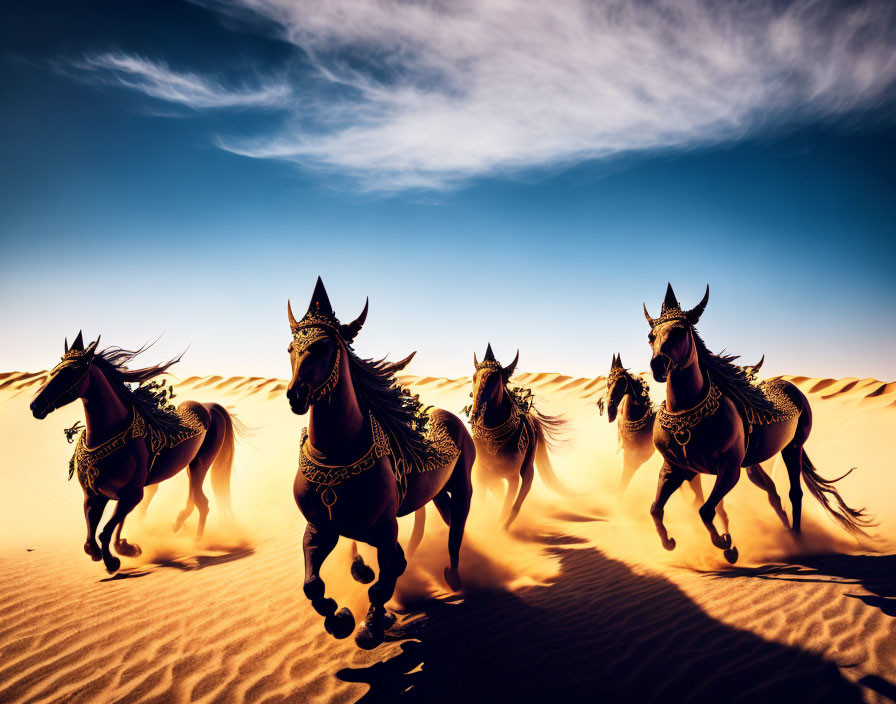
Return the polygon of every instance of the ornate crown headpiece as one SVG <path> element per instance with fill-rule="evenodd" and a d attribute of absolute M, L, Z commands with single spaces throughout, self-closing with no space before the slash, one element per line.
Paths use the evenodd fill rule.
<path fill-rule="evenodd" d="M 686 311 L 682 309 L 675 295 L 670 283 L 666 285 L 668 286 L 661 310 L 661 315 L 657 318 L 652 318 L 644 305 L 644 315 L 652 328 L 663 323 L 677 320 L 686 322 L 691 325 L 696 325 L 708 302 L 709 292 L 708 284 L 703 299 L 693 309 Z"/>
<path fill-rule="evenodd" d="M 80 331 L 71 346 L 68 345 L 67 338 L 65 340 L 64 354 L 62 356 L 62 361 L 78 360 L 87 356 L 93 355 L 100 340 L 101 335 L 93 342 L 88 345 L 85 350 L 82 331 Z"/>
<path fill-rule="evenodd" d="M 511 364 L 505 368 L 496 359 L 490 344 L 488 343 L 484 358 L 480 363 L 474 351 L 474 366 L 477 371 L 484 369 L 502 372 L 506 374 L 508 378 L 512 375 L 515 368 L 518 362 L 519 354 L 519 350 Z"/>
<path fill-rule="evenodd" d="M 620 355 L 616 354 L 613 358 L 610 370 L 607 377 L 607 387 L 610 387 L 614 383 L 618 381 L 618 379 L 624 375 L 625 370 L 621 363 Z"/>
<path fill-rule="evenodd" d="M 303 343 L 308 344 L 326 335 L 328 331 L 335 333 L 348 345 L 352 342 L 365 322 L 368 313 L 369 299 L 365 303 L 365 307 L 357 319 L 346 325 L 340 323 L 331 305 L 322 280 L 319 276 L 307 312 L 301 320 L 297 322 L 290 307 L 292 303 L 288 302 L 288 316 L 294 339 Z"/>

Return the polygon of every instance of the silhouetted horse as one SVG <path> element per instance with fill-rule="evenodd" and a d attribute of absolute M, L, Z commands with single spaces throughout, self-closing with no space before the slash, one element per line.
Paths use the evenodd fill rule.
<path fill-rule="evenodd" d="M 571 493 L 554 474 L 547 451 L 550 443 L 565 423 L 563 419 L 542 414 L 534 408 L 531 391 L 521 388 L 510 389 L 508 384 L 518 362 L 519 351 L 509 367 L 502 367 L 495 357 L 489 342 L 483 361 L 479 362 L 474 352 L 473 400 L 469 412 L 473 438 L 477 449 L 477 466 L 482 468 L 481 476 L 487 487 L 506 479 L 508 485 L 501 517 L 507 530 L 519 513 L 523 502 L 530 491 L 536 465 L 545 484 L 559 493 L 567 495 Z"/>
<path fill-rule="evenodd" d="M 648 338 L 652 351 L 651 367 L 655 380 L 666 383 L 666 399 L 658 413 L 653 442 L 664 458 L 655 501 L 650 509 L 664 547 L 671 550 L 676 546 L 663 525 L 663 512 L 666 501 L 682 483 L 698 473 L 716 474 L 715 486 L 699 512 L 714 545 L 723 550 L 727 561 L 734 563 L 739 555 L 728 532 L 720 535 L 713 525 L 717 505 L 739 480 L 741 467 L 745 467 L 750 480 L 768 493 L 769 501 L 785 526 L 789 527 L 774 484 L 759 464 L 780 452 L 789 473 L 794 533 L 800 532 L 802 490 L 800 482 L 801 475 L 811 493 L 846 529 L 856 532 L 872 524 L 862 511 L 847 506 L 833 484 L 838 480 L 826 480 L 817 473 L 803 448 L 811 430 L 812 418 L 808 400 L 793 384 L 777 378 L 756 385 L 750 380 L 757 368 L 746 369 L 732 363 L 736 357 L 712 354 L 694 329 L 708 302 L 709 286 L 701 302 L 691 310 L 682 310 L 669 284 L 659 318 L 652 318 L 644 306 L 644 313 L 651 328 Z"/>
<path fill-rule="evenodd" d="M 319 277 L 307 313 L 299 322 L 287 305 L 293 341 L 288 345 L 293 375 L 286 394 L 294 414 L 310 413 L 309 424 L 301 442 L 299 467 L 294 486 L 294 498 L 308 522 L 304 537 L 305 575 L 304 592 L 317 612 L 325 617 L 325 629 L 339 639 L 348 636 L 354 628 L 354 617 L 347 608 L 340 609 L 334 600 L 326 597 L 320 569 L 341 535 L 376 547 L 379 570 L 378 580 L 369 588 L 370 608 L 355 637 L 359 646 L 368 649 L 378 646 L 395 617 L 384 609 L 407 562 L 398 541 L 398 517 L 416 511 L 432 500 L 448 527 L 450 566 L 444 570 L 445 580 L 454 591 L 460 589 L 459 554 L 472 493 L 470 475 L 475 456 L 474 442 L 458 417 L 440 409 L 427 409 L 395 380 L 395 374 L 409 363 L 413 355 L 397 363 L 360 359 L 350 345 L 366 320 L 367 304 L 357 320 L 345 326 L 338 321 Z"/>
<path fill-rule="evenodd" d="M 81 398 L 85 410 L 86 428 L 80 435 L 70 467 L 70 478 L 76 472 L 85 495 L 84 508 L 88 531 L 84 550 L 95 561 L 102 559 L 109 573 L 119 570 L 120 560 L 110 552 L 110 543 L 115 530 L 115 551 L 122 555 L 133 557 L 141 553 L 140 547 L 120 537 L 125 518 L 144 496 L 144 487 L 162 482 L 188 467 L 190 489 L 186 508 L 179 514 L 175 528 L 179 528 L 195 507 L 199 510 L 198 537 L 204 532 L 209 503 L 202 489 L 205 476 L 211 467 L 212 485 L 220 508 L 230 517 L 230 477 L 234 447 L 234 432 L 232 418 L 222 406 L 188 401 L 181 403 L 176 410 L 165 402 L 150 385 L 132 389 L 126 384 L 145 382 L 163 373 L 179 359 L 137 370 L 128 369 L 126 365 L 143 350 L 130 351 L 115 347 L 96 352 L 99 338 L 85 348 L 80 331 L 70 349 L 67 342 L 61 363 L 51 370 L 47 380 L 29 405 L 35 418 L 43 419 L 51 412 Z M 118 502 L 113 515 L 99 534 L 101 548 L 96 543 L 96 532 L 106 504 L 111 499 Z"/>

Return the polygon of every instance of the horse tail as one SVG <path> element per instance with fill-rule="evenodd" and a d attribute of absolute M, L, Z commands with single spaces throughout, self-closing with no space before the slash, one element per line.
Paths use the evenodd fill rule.
<path fill-rule="evenodd" d="M 237 431 L 242 437 L 249 433 L 248 428 L 222 406 L 218 404 L 212 404 L 212 408 L 217 411 L 224 424 L 224 439 L 221 447 L 213 462 L 210 473 L 212 487 L 217 502 L 222 511 L 225 520 L 233 520 L 234 516 L 232 507 L 230 482 L 235 448 L 235 438 Z"/>
<path fill-rule="evenodd" d="M 819 475 L 805 451 L 803 451 L 801 470 L 804 481 L 810 493 L 847 531 L 868 536 L 864 529 L 877 525 L 872 518 L 866 515 L 864 509 L 855 509 L 848 506 L 835 487 L 834 484 L 849 475 L 856 468 L 852 468 L 838 478 L 829 480 L 825 479 Z"/>
<path fill-rule="evenodd" d="M 574 496 L 579 495 L 563 483 L 555 474 L 549 456 L 548 449 L 553 447 L 562 441 L 560 433 L 567 422 L 564 418 L 557 416 L 548 416 L 535 411 L 528 414 L 528 418 L 532 421 L 536 436 L 535 465 L 539 475 L 546 485 L 557 493 L 566 496 Z"/>

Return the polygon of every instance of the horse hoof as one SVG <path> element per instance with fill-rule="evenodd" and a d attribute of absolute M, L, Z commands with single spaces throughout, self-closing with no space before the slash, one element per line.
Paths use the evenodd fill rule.
<path fill-rule="evenodd" d="M 334 614 L 325 618 L 324 625 L 327 632 L 334 637 L 338 639 L 343 639 L 349 636 L 353 631 L 355 627 L 355 621 L 351 611 L 347 608 L 343 607 Z"/>
<path fill-rule="evenodd" d="M 673 551 L 676 547 L 676 541 L 672 537 L 667 540 L 663 541 L 663 547 L 668 551 Z"/>
<path fill-rule="evenodd" d="M 732 545 L 732 541 L 730 535 L 726 533 L 722 535 L 711 539 L 714 546 L 723 550 L 731 549 Z"/>
<path fill-rule="evenodd" d="M 174 533 L 178 533 L 182 526 L 182 522 L 176 522 L 172 525 L 172 529 Z"/>
<path fill-rule="evenodd" d="M 104 563 L 107 571 L 109 574 L 113 574 L 119 570 L 121 566 L 121 561 L 117 558 L 113 556 L 104 559 Z"/>
<path fill-rule="evenodd" d="M 102 554 L 100 548 L 93 542 L 89 541 L 84 544 L 84 550 L 87 555 L 90 556 L 93 561 L 100 561 L 102 558 Z"/>
<path fill-rule="evenodd" d="M 353 578 L 356 581 L 363 584 L 369 584 L 375 579 L 375 572 L 365 563 L 360 555 L 358 555 L 353 558 L 350 571 Z"/>
<path fill-rule="evenodd" d="M 444 569 L 444 577 L 447 584 L 453 591 L 458 592 L 462 587 L 462 582 L 457 570 L 449 567 Z"/>
<path fill-rule="evenodd" d="M 727 561 L 731 564 L 733 564 L 737 562 L 739 555 L 737 547 L 731 547 L 731 548 L 724 550 L 723 554 Z"/>
<path fill-rule="evenodd" d="M 133 558 L 139 557 L 142 553 L 142 549 L 136 544 L 130 544 L 125 540 L 115 543 L 115 551 L 120 555 Z"/>
<path fill-rule="evenodd" d="M 371 650 L 383 643 L 385 636 L 383 629 L 372 625 L 366 618 L 358 628 L 355 634 L 355 641 L 358 647 L 365 650 Z"/>

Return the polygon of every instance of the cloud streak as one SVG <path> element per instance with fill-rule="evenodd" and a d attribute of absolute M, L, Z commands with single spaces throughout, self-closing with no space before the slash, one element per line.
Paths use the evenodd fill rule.
<path fill-rule="evenodd" d="M 193 73 L 173 71 L 166 63 L 124 53 L 105 53 L 90 56 L 74 65 L 86 75 L 103 82 L 138 91 L 156 99 L 197 110 L 229 108 L 266 108 L 285 107 L 293 93 L 291 87 L 283 81 L 271 80 L 252 86 L 229 87 L 216 80 Z"/>
<path fill-rule="evenodd" d="M 847 5 L 828 2 L 715 2 L 710 0 L 608 1 L 463 0 L 421 3 L 392 0 L 228 0 L 210 4 L 220 11 L 258 16 L 296 47 L 312 66 L 314 78 L 293 82 L 302 103 L 292 101 L 289 87 L 276 83 L 239 91 L 193 74 L 175 73 L 163 64 L 121 55 L 90 60 L 92 70 L 107 72 L 122 85 L 188 107 L 279 107 L 289 112 L 285 125 L 263 134 L 216 139 L 221 148 L 253 158 L 285 160 L 351 177 L 365 190 L 445 189 L 475 178 L 651 150 L 722 143 L 794 123 L 835 118 L 890 101 L 896 79 L 896 6 L 884 0 Z"/>

